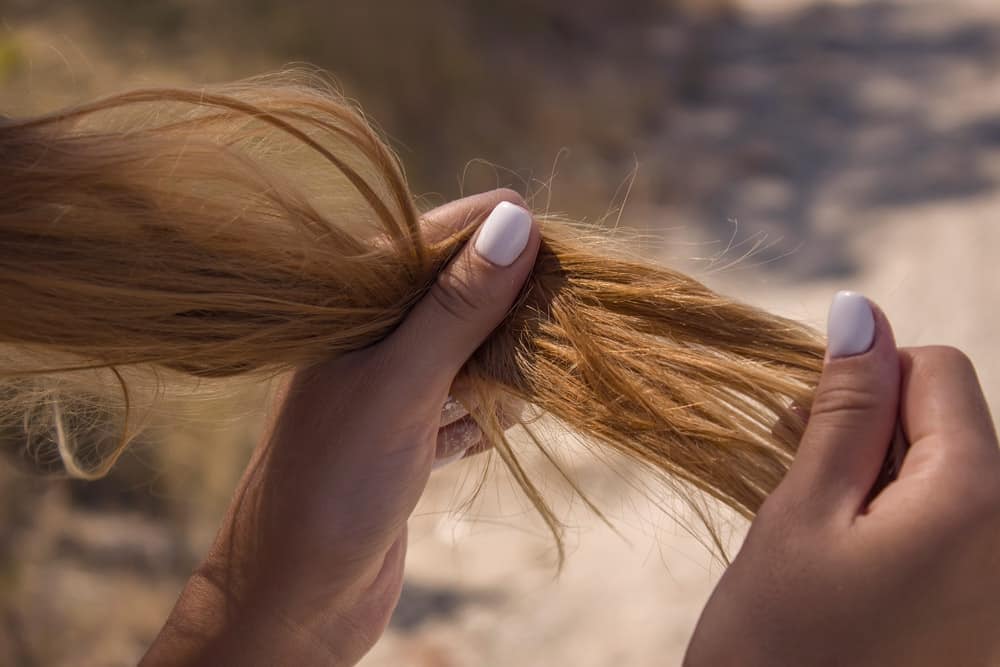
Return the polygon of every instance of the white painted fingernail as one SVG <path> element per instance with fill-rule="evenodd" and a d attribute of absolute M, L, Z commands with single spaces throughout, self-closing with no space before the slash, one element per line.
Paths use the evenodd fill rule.
<path fill-rule="evenodd" d="M 493 210 L 482 225 L 475 243 L 475 250 L 483 257 L 494 264 L 506 267 L 513 263 L 526 248 L 531 232 L 531 214 L 525 209 L 509 202 L 501 202 Z"/>
<path fill-rule="evenodd" d="M 829 310 L 827 351 L 830 358 L 846 357 L 863 353 L 869 350 L 874 340 L 875 328 L 874 316 L 870 302 L 861 294 L 849 291 L 840 291 L 834 297 Z"/>
<path fill-rule="evenodd" d="M 446 458 L 457 452 L 460 453 L 464 452 L 481 441 L 483 437 L 481 429 L 473 419 L 467 418 L 453 423 L 446 427 L 439 428 L 436 445 L 436 457 L 441 458 Z"/>
<path fill-rule="evenodd" d="M 432 465 L 432 471 L 443 467 L 460 459 L 465 455 L 467 450 L 463 449 L 451 455 L 435 459 Z"/>
<path fill-rule="evenodd" d="M 442 428 L 455 422 L 469 414 L 464 405 L 451 395 L 449 395 L 442 407 L 441 417 L 439 427 Z"/>

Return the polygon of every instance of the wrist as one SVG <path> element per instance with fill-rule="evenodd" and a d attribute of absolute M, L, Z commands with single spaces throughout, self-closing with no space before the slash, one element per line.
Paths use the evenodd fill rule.
<path fill-rule="evenodd" d="M 219 585 L 214 577 L 200 569 L 189 580 L 163 628 L 141 662 L 142 667 L 154 667 L 160 665 L 208 665 L 229 664 L 252 665 L 297 664 L 351 665 L 358 661 L 369 646 L 361 632 L 352 631 L 348 623 L 332 623 L 328 617 L 307 624 L 295 621 L 278 606 L 261 600 L 239 599 Z"/>

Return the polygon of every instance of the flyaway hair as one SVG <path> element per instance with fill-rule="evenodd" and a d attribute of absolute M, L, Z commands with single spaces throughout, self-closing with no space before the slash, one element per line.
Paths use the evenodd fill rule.
<path fill-rule="evenodd" d="M 236 376 L 269 377 L 369 346 L 392 332 L 482 220 L 440 241 L 422 237 L 419 212 L 396 157 L 357 109 L 327 87 L 285 75 L 207 89 L 157 88 L 128 92 L 43 116 L 0 120 L 0 401 L 4 439 L 20 438 L 43 466 L 86 478 L 103 474 L 135 431 L 130 413 L 150 387 Z M 822 365 L 823 343 L 811 329 L 719 295 L 684 274 L 615 253 L 577 225 L 541 215 L 542 244 L 533 273 L 507 318 L 466 364 L 463 374 L 481 401 L 474 415 L 512 473 L 554 529 L 558 526 L 496 422 L 497 402 L 519 398 L 599 447 L 609 448 L 671 480 L 686 483 L 750 517 L 781 479 L 794 455 Z M 117 433 L 110 446 L 85 448 L 94 432 Z"/>

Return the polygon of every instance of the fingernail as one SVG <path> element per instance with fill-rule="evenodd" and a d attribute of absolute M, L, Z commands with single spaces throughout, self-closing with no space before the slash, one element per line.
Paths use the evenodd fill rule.
<path fill-rule="evenodd" d="M 471 417 L 454 422 L 450 426 L 439 428 L 436 445 L 436 456 L 440 459 L 445 459 L 456 453 L 463 453 L 472 446 L 478 444 L 484 436 L 478 424 Z"/>
<path fill-rule="evenodd" d="M 874 314 L 868 299 L 859 293 L 848 291 L 840 291 L 834 297 L 829 310 L 827 352 L 830 358 L 838 358 L 860 354 L 869 350 L 874 340 L 875 326 Z"/>
<path fill-rule="evenodd" d="M 526 247 L 530 236 L 532 215 L 525 209 L 509 202 L 501 202 L 493 210 L 482 225 L 475 243 L 475 250 L 483 257 L 494 264 L 505 267 L 510 265 L 519 257 Z"/>
<path fill-rule="evenodd" d="M 440 458 L 435 459 L 432 464 L 432 471 L 443 467 L 462 458 L 465 454 L 467 450 L 463 449 L 453 454 Z"/>
<path fill-rule="evenodd" d="M 464 405 L 451 395 L 449 394 L 442 408 L 439 429 L 447 426 L 461 419 L 469 414 Z"/>

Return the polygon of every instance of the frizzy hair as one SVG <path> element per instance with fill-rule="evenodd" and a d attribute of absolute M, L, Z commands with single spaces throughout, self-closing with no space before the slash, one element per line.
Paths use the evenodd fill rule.
<path fill-rule="evenodd" d="M 53 442 L 67 471 L 83 478 L 103 474 L 133 434 L 128 415 L 150 376 L 162 384 L 239 376 L 270 376 L 369 346 L 394 330 L 481 221 L 432 243 L 421 235 L 419 212 L 397 158 L 358 110 L 329 88 L 285 74 L 206 89 L 155 88 L 128 92 L 46 115 L 0 121 L 0 334 L 5 434 L 15 427 L 28 443 Z M 810 328 L 720 296 L 686 275 L 613 252 L 565 220 L 539 216 L 543 240 L 534 270 L 508 317 L 467 363 L 462 373 L 480 400 L 474 415 L 512 473 L 555 531 L 559 527 L 497 423 L 496 404 L 518 398 L 594 443 L 637 461 L 671 481 L 686 483 L 750 517 L 782 478 L 794 454 L 823 362 L 822 342 Z M 115 410 L 125 415 L 113 447 L 84 452 L 73 432 L 98 429 Z"/>

